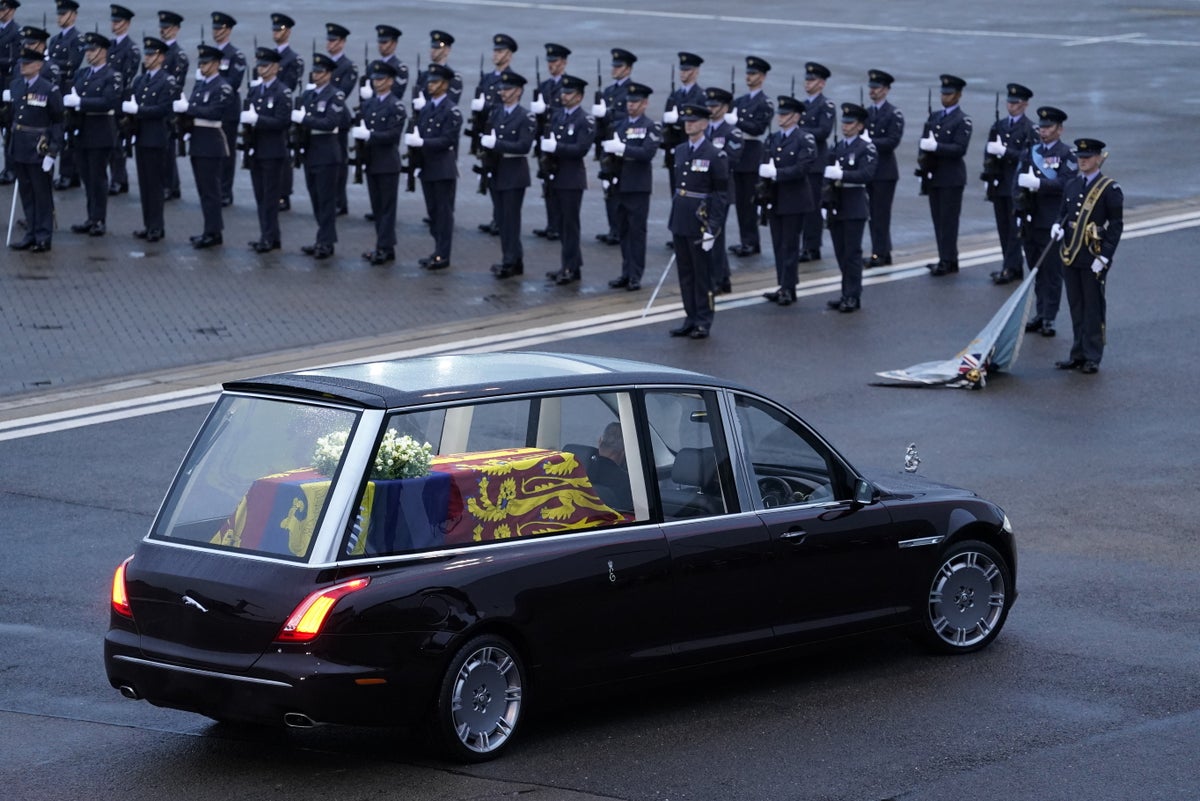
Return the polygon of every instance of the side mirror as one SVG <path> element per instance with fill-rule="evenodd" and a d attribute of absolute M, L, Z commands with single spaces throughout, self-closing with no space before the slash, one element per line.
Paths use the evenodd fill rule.
<path fill-rule="evenodd" d="M 856 504 L 865 506 L 870 504 L 874 501 L 875 495 L 875 491 L 873 485 L 864 479 L 859 478 L 855 483 L 853 499 Z"/>

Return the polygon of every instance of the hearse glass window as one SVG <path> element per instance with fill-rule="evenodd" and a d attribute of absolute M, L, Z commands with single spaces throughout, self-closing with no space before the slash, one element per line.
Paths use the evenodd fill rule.
<path fill-rule="evenodd" d="M 347 557 L 373 557 L 597 529 L 650 519 L 631 397 L 628 393 L 577 393 L 452 406 L 436 412 L 395 413 L 387 418 L 373 470 L 360 495 L 359 509 L 342 548 Z"/>
<path fill-rule="evenodd" d="M 646 392 L 645 400 L 664 519 L 668 521 L 726 513 L 730 508 L 728 499 L 733 499 L 732 476 L 719 424 L 719 410 L 714 393 L 688 390 Z"/>
<path fill-rule="evenodd" d="M 219 399 L 183 465 L 152 532 L 152 539 L 185 540 L 192 544 L 300 559 L 306 556 L 321 519 L 331 483 L 341 467 L 343 446 L 354 430 L 359 415 L 354 411 L 295 402 L 225 395 Z"/>
<path fill-rule="evenodd" d="M 746 463 L 751 465 L 764 507 L 770 507 L 822 502 L 835 499 L 827 451 L 815 436 L 792 417 L 773 405 L 742 395 L 736 395 L 736 405 Z"/>

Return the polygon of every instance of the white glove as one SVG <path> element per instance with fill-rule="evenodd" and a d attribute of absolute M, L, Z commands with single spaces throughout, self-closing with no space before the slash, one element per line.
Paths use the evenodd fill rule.
<path fill-rule="evenodd" d="M 139 106 L 135 100 L 131 99 L 123 102 L 121 108 L 122 112 L 129 115 L 136 115 L 138 112 Z"/>
<path fill-rule="evenodd" d="M 737 109 L 733 108 L 724 115 L 724 121 L 730 125 L 736 125 L 739 119 Z"/>
<path fill-rule="evenodd" d="M 593 117 L 604 117 L 607 113 L 607 106 L 603 99 L 597 104 L 593 104 L 591 108 L 591 113 Z"/>
<path fill-rule="evenodd" d="M 2 99 L 0 99 L 0 102 L 8 103 L 12 101 L 12 97 L 10 89 L 4 89 L 2 95 Z"/>
<path fill-rule="evenodd" d="M 716 237 L 711 233 L 704 231 L 701 242 L 701 249 L 707 252 L 711 251 L 714 245 Z"/>
<path fill-rule="evenodd" d="M 532 101 L 531 106 L 531 112 L 536 115 L 540 115 L 546 111 L 547 106 L 544 100 L 539 98 Z"/>
<path fill-rule="evenodd" d="M 497 143 L 498 138 L 494 128 L 491 132 L 480 137 L 480 144 L 483 148 L 490 149 L 494 149 Z"/>
<path fill-rule="evenodd" d="M 405 144 L 410 147 L 423 147 L 424 141 L 419 132 L 414 131 L 405 134 Z"/>
<path fill-rule="evenodd" d="M 626 148 L 626 143 L 620 140 L 615 133 L 610 140 L 604 140 L 601 145 L 604 152 L 620 157 L 624 155 Z"/>
<path fill-rule="evenodd" d="M 554 153 L 557 149 L 557 140 L 552 136 L 551 136 L 541 140 L 540 145 L 543 153 Z"/>
<path fill-rule="evenodd" d="M 1093 262 L 1091 266 L 1092 272 L 1097 275 L 1104 271 L 1108 265 L 1098 257 Z"/>
<path fill-rule="evenodd" d="M 256 126 L 259 116 L 255 109 L 252 107 L 241 112 L 240 117 L 240 123 L 245 125 Z"/>
<path fill-rule="evenodd" d="M 351 129 L 351 134 L 354 139 L 361 141 L 365 141 L 369 139 L 371 135 L 371 131 L 367 128 L 365 124 L 360 123 L 359 125 Z"/>
<path fill-rule="evenodd" d="M 310 82 L 305 84 L 304 91 L 314 91 L 317 87 L 315 83 Z"/>
<path fill-rule="evenodd" d="M 374 94 L 372 89 L 370 85 L 364 84 L 359 90 L 359 95 L 361 99 L 365 100 L 373 98 Z"/>
<path fill-rule="evenodd" d="M 306 110 L 302 108 L 292 111 L 290 116 L 293 123 L 302 124 L 306 116 Z"/>
<path fill-rule="evenodd" d="M 194 79 L 198 82 L 204 80 L 204 76 L 202 70 L 198 67 L 197 67 L 194 74 Z"/>
<path fill-rule="evenodd" d="M 938 144 L 932 133 L 926 138 L 919 139 L 919 149 L 926 152 L 933 152 L 937 150 Z"/>
<path fill-rule="evenodd" d="M 1056 223 L 1051 226 L 1050 233 L 1051 239 L 1055 241 L 1059 241 L 1063 239 L 1065 233 L 1063 228 L 1060 224 Z"/>
<path fill-rule="evenodd" d="M 859 134 L 859 138 L 864 142 L 871 143 L 872 141 L 868 131 L 864 128 L 862 132 Z"/>
<path fill-rule="evenodd" d="M 671 125 L 677 123 L 679 116 L 678 111 L 672 109 L 664 112 L 663 117 L 663 124 Z"/>
<path fill-rule="evenodd" d="M 427 101 L 422 93 L 419 93 L 412 101 L 412 107 L 414 111 L 421 111 L 425 106 Z"/>
<path fill-rule="evenodd" d="M 834 181 L 838 181 L 842 179 L 844 172 L 842 168 L 839 165 L 835 164 L 826 167 L 824 171 L 824 178 L 829 179 Z"/>
<path fill-rule="evenodd" d="M 263 79 L 260 77 L 256 77 L 250 81 L 250 87 L 255 88 L 263 84 Z"/>
<path fill-rule="evenodd" d="M 190 103 L 186 98 L 181 98 L 174 101 L 172 105 L 172 108 L 175 113 L 186 113 L 190 107 Z"/>
<path fill-rule="evenodd" d="M 759 165 L 759 176 L 765 179 L 774 179 L 777 174 L 777 168 L 774 159 L 770 161 Z"/>
<path fill-rule="evenodd" d="M 63 106 L 70 108 L 79 108 L 81 101 L 81 97 L 76 92 L 74 88 L 72 88 L 71 93 L 63 98 Z"/>
<path fill-rule="evenodd" d="M 56 162 L 54 156 L 47 155 L 43 158 L 42 165 L 42 170 L 48 173 L 52 173 Z"/>
<path fill-rule="evenodd" d="M 989 141 L 986 146 L 986 151 L 989 155 L 998 156 L 1002 156 L 1006 153 L 1006 148 L 998 134 L 996 139 L 993 141 Z"/>
<path fill-rule="evenodd" d="M 477 96 L 472 99 L 470 105 L 471 111 L 476 112 L 482 111 L 485 106 L 485 99 L 481 96 Z"/>
<path fill-rule="evenodd" d="M 1029 172 L 1018 175 L 1018 185 L 1023 188 L 1036 192 L 1040 189 L 1040 179 L 1036 176 L 1032 167 L 1030 167 Z"/>

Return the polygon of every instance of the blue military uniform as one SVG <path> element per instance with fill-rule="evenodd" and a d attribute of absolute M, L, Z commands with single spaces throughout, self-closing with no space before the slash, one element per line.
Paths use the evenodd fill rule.
<path fill-rule="evenodd" d="M 869 204 L 869 227 L 873 254 L 864 266 L 874 267 L 892 264 L 891 215 L 899 173 L 895 152 L 903 136 L 905 121 L 901 111 L 885 99 L 880 103 L 868 106 L 867 134 L 876 148 L 878 161 L 874 178 L 867 185 Z M 881 70 L 873 69 L 868 72 L 869 86 L 884 86 L 890 88 L 895 79 L 891 75 Z"/>
<path fill-rule="evenodd" d="M 363 253 L 363 258 L 373 264 L 381 264 L 394 260 L 396 239 L 396 214 L 401 164 L 399 145 L 406 128 L 407 116 L 395 66 L 386 60 L 373 63 L 371 77 L 391 76 L 395 79 L 391 89 L 386 96 L 373 95 L 361 104 L 362 125 L 371 132 L 365 143 L 359 142 L 355 147 L 367 149 L 366 180 L 376 234 L 374 250 Z"/>
<path fill-rule="evenodd" d="M 702 135 L 696 142 L 686 141 L 676 147 L 673 160 L 674 187 L 668 224 L 677 261 L 681 296 L 686 316 L 683 326 L 671 331 L 672 336 L 689 336 L 694 339 L 706 338 L 709 334 L 714 316 L 712 265 L 711 251 L 716 241 L 717 225 L 726 218 L 728 199 L 729 167 L 727 154 Z M 689 103 L 680 108 L 680 119 L 685 122 L 692 119 L 707 119 L 708 114 L 706 105 Z"/>
<path fill-rule="evenodd" d="M 128 98 L 135 79 L 140 71 L 141 63 L 141 52 L 132 36 L 125 34 L 111 38 L 108 54 L 108 62 L 122 77 L 124 99 Z M 129 182 L 126 163 L 127 155 L 125 144 L 128 144 L 130 133 L 134 125 L 134 120 L 118 109 L 116 119 L 119 135 L 125 142 L 119 142 L 111 153 L 109 166 L 110 172 L 109 195 L 115 195 L 127 192 Z M 131 20 L 135 13 L 120 5 L 112 5 L 110 9 L 112 21 Z"/>
<path fill-rule="evenodd" d="M 419 262 L 425 269 L 438 270 L 450 266 L 455 200 L 458 176 L 457 157 L 463 122 L 461 112 L 447 94 L 439 98 L 428 100 L 417 114 L 415 134 L 421 138 L 422 166 L 420 177 L 426 204 L 430 217 L 430 228 L 434 241 L 434 252 Z M 449 83 L 455 74 L 448 68 L 434 63 L 427 72 L 429 81 L 440 80 Z"/>
<path fill-rule="evenodd" d="M 627 116 L 617 123 L 614 133 L 623 145 L 620 151 L 616 186 L 618 229 L 622 259 L 620 277 L 609 282 L 610 287 L 636 291 L 640 288 L 646 265 L 647 225 L 653 187 L 653 161 L 662 143 L 662 127 L 644 114 L 636 118 Z M 627 91 L 627 99 L 649 97 L 652 92 L 650 87 L 637 83 L 631 83 Z"/>
<path fill-rule="evenodd" d="M 745 157 L 743 132 L 738 128 L 724 118 L 710 122 L 705 136 L 716 147 L 724 151 L 727 157 L 731 178 L 726 193 L 725 214 L 734 204 L 734 187 L 732 179 L 733 171 L 740 166 Z M 731 280 L 726 241 L 727 217 L 711 221 L 712 229 L 718 232 L 715 247 L 709 252 L 713 262 L 712 268 L 713 290 L 717 295 L 731 292 Z M 733 101 L 732 93 L 718 87 L 709 87 L 706 91 L 706 106 L 711 110 L 721 105 L 731 108 Z"/>
<path fill-rule="evenodd" d="M 553 241 L 560 237 L 560 223 L 558 217 L 558 203 L 553 197 L 553 187 L 544 165 L 553 159 L 542 155 L 539 142 L 545 137 L 553 111 L 562 107 L 561 94 L 561 83 L 562 75 L 549 77 L 540 83 L 534 97 L 535 101 L 540 101 L 545 107 L 536 117 L 535 146 L 534 150 L 537 166 L 537 177 L 542 183 L 542 195 L 547 221 L 545 227 L 532 230 L 536 236 L 543 237 Z M 547 43 L 545 47 L 547 63 L 567 58 L 571 53 L 570 49 L 556 43 Z"/>
<path fill-rule="evenodd" d="M 494 70 L 485 73 L 481 70 L 480 81 L 476 88 L 471 107 L 471 129 L 465 134 L 471 136 L 470 154 L 485 162 L 489 157 L 484 154 L 480 142 L 481 137 L 489 132 L 488 125 L 493 112 L 501 103 L 499 92 L 504 82 L 505 74 L 511 70 L 507 67 L 503 70 Z M 479 230 L 494 235 L 499 235 L 497 199 L 494 192 L 488 191 L 492 204 L 492 213 L 491 220 L 478 226 Z M 505 50 L 515 53 L 518 48 L 516 41 L 506 34 L 497 34 L 492 37 L 494 51 Z M 482 181 L 480 187 L 483 192 L 484 185 Z M 483 169 L 481 165 L 476 171 Z"/>
<path fill-rule="evenodd" d="M 352 60 L 343 53 L 333 57 L 334 63 L 331 82 L 335 89 L 349 99 L 356 91 L 359 83 L 357 67 Z M 347 185 L 349 176 L 348 168 L 349 160 L 349 135 L 348 128 L 343 128 L 336 136 L 342 150 L 341 158 L 336 177 L 337 194 L 336 199 L 336 213 L 340 215 L 348 213 Z M 350 31 L 337 23 L 326 23 L 326 40 L 346 39 L 350 35 Z"/>
<path fill-rule="evenodd" d="M 305 178 L 317 227 L 314 244 L 301 249 L 319 260 L 332 256 L 337 238 L 336 225 L 338 184 L 337 180 L 344 154 L 340 139 L 343 134 L 348 134 L 351 118 L 344 93 L 335 87 L 332 81 L 304 92 L 301 104 L 304 113 L 302 123 L 309 133 L 308 146 L 305 153 Z M 327 57 L 317 54 L 314 58 L 313 70 L 332 72 L 333 64 Z"/>
<path fill-rule="evenodd" d="M 823 198 L 829 198 L 825 206 L 828 226 L 834 250 L 842 276 L 842 293 L 835 306 L 832 299 L 829 306 L 843 312 L 852 312 L 860 308 L 861 302 L 863 259 L 862 250 L 862 238 L 869 215 L 867 188 L 876 173 L 878 160 L 876 146 L 857 135 L 851 139 L 839 138 L 828 155 L 829 166 L 834 167 L 839 177 L 833 177 L 827 168 Z M 868 115 L 866 109 L 854 104 L 842 104 L 843 122 L 850 120 L 866 124 Z"/>
<path fill-rule="evenodd" d="M 773 101 L 760 89 L 738 97 L 733 104 L 737 117 L 737 126 L 743 135 L 743 156 L 732 169 L 732 179 L 734 198 L 739 230 L 739 244 L 730 247 L 729 252 L 741 257 L 754 255 L 761 252 L 761 247 L 755 199 L 758 180 L 758 168 L 761 163 L 765 139 L 768 134 L 775 111 Z M 771 67 L 764 59 L 754 56 L 746 57 L 746 72 L 768 73 Z"/>
<path fill-rule="evenodd" d="M 83 47 L 79 32 L 73 24 L 50 37 L 46 53 L 49 61 L 54 63 L 58 69 L 59 89 L 64 98 L 74 85 L 75 74 L 83 60 Z M 56 189 L 66 189 L 80 185 L 78 156 L 73 134 L 73 112 L 67 109 L 64 130 L 65 142 L 59 161 L 59 178 L 54 185 Z M 60 0 L 55 4 L 59 14 L 67 10 L 77 11 L 79 4 L 73 0 Z"/>
<path fill-rule="evenodd" d="M 399 29 L 393 26 L 381 24 L 376 26 L 377 42 L 381 47 L 379 60 L 390 66 L 394 74 L 394 81 L 391 93 L 396 95 L 401 102 L 407 93 L 409 79 L 409 69 L 394 52 L 385 58 L 382 54 L 382 46 L 389 42 L 397 42 L 402 33 Z M 366 92 L 364 84 L 364 94 L 362 99 L 368 99 L 370 92 Z"/>
<path fill-rule="evenodd" d="M 462 75 L 443 63 L 442 66 L 449 71 L 449 84 L 447 95 L 456 106 L 460 103 L 464 88 L 464 83 Z M 434 30 L 430 32 L 431 49 L 438 49 L 452 46 L 455 40 L 453 36 L 443 31 Z M 429 68 L 418 72 L 417 79 L 413 86 L 412 95 L 413 99 L 424 93 L 429 79 Z"/>
<path fill-rule="evenodd" d="M 557 143 L 551 154 L 554 158 L 551 181 L 559 210 L 561 245 L 560 270 L 547 272 L 547 278 L 563 286 L 580 280 L 583 261 L 580 242 L 582 196 L 587 187 L 587 171 L 585 159 L 593 147 L 595 139 L 595 121 L 577 105 L 570 109 L 565 107 L 556 109 L 551 118 L 549 136 Z M 563 79 L 563 92 L 583 93 L 587 81 L 566 74 Z"/>
<path fill-rule="evenodd" d="M 204 218 L 204 228 L 201 234 L 192 238 L 193 246 L 199 249 L 222 244 L 223 223 L 220 188 L 221 165 L 233 149 L 233 144 L 226 140 L 222 124 L 235 100 L 233 90 L 217 73 L 210 78 L 196 81 L 189 99 L 186 113 L 192 120 L 190 155 L 194 178 Z M 199 59 L 201 63 L 219 59 L 219 50 L 207 45 L 199 45 Z"/>
<path fill-rule="evenodd" d="M 808 178 L 813 199 L 819 199 L 822 188 L 824 167 L 827 163 L 829 138 L 833 130 L 836 114 L 834 103 L 819 92 L 806 98 L 805 112 L 800 124 L 801 128 L 812 134 L 817 147 L 817 157 L 809 169 Z M 799 262 L 819 261 L 824 223 L 818 202 L 803 220 L 802 247 Z M 810 62 L 806 64 L 806 77 L 817 77 L 826 81 L 831 75 L 830 70 L 821 64 Z"/>
<path fill-rule="evenodd" d="M 161 167 L 166 157 L 164 151 L 171 146 L 171 129 L 172 105 L 178 91 L 173 77 L 163 68 L 150 72 L 143 72 L 135 78 L 131 90 L 131 98 L 136 105 L 135 120 L 135 156 L 140 199 L 144 227 L 134 232 L 134 236 L 154 243 L 165 236 L 164 214 L 164 194 L 166 187 L 166 176 Z M 165 53 L 168 46 L 159 39 L 148 37 L 143 40 L 145 51 Z"/>
<path fill-rule="evenodd" d="M 489 172 L 487 178 L 493 198 L 502 251 L 502 261 L 491 268 L 498 279 L 523 274 L 523 247 L 521 241 L 522 208 L 526 189 L 532 184 L 528 159 L 536 135 L 536 119 L 528 109 L 518 103 L 508 108 L 502 103 L 493 109 L 488 122 L 490 135 L 495 135 L 494 147 L 490 149 L 494 155 L 484 161 Z M 508 70 L 502 78 L 502 88 L 525 86 L 526 78 Z"/>
<path fill-rule="evenodd" d="M 9 22 L 0 24 L 0 89 L 8 88 L 13 78 L 19 74 L 17 68 L 22 42 L 21 27 L 14 17 Z M 7 102 L 0 101 L 0 128 L 4 133 L 3 145 L 4 155 L 4 163 L 3 170 L 0 174 L 0 185 L 8 185 L 13 183 L 15 176 L 9 161 L 8 132 L 12 107 L 11 101 Z M 0 0 L 0 8 L 17 9 L 20 5 L 20 0 Z"/>
<path fill-rule="evenodd" d="M 774 164 L 775 174 L 762 188 L 762 199 L 770 204 L 766 212 L 772 240 L 776 272 L 779 289 L 763 295 L 769 300 L 785 306 L 795 302 L 801 239 L 804 217 L 818 207 L 809 179 L 812 164 L 817 158 L 817 146 L 813 135 L 796 124 L 792 128 L 778 130 L 769 135 L 764 145 L 763 164 Z M 779 96 L 776 107 L 778 115 L 803 114 L 804 102 L 790 96 Z"/>
<path fill-rule="evenodd" d="M 63 108 L 61 94 L 58 85 L 40 75 L 31 81 L 19 76 L 9 85 L 12 101 L 12 120 L 9 131 L 11 162 L 15 172 L 27 226 L 27 233 L 23 239 L 12 244 L 13 249 L 45 252 L 51 249 L 53 229 L 53 205 L 50 173 L 44 169 L 45 158 L 59 155 L 63 137 Z M 40 61 L 44 56 L 38 51 L 24 49 L 20 61 Z"/>
<path fill-rule="evenodd" d="M 277 75 L 270 83 L 263 82 L 247 92 L 247 112 L 242 113 L 241 118 L 245 120 L 249 111 L 254 131 L 254 149 L 250 168 L 260 230 L 260 238 L 249 243 L 251 248 L 260 253 L 279 248 L 282 243 L 278 219 L 280 198 L 284 196 L 283 176 L 291 172 L 288 145 L 288 133 L 291 125 L 292 93 Z M 259 47 L 255 57 L 259 63 L 279 63 L 281 56 L 275 48 Z"/>
<path fill-rule="evenodd" d="M 675 188 L 675 172 L 672 161 L 677 146 L 687 139 L 681 122 L 677 120 L 672 123 L 666 122 L 666 114 L 677 113 L 686 104 L 703 105 L 705 100 L 703 87 L 695 83 L 676 86 L 666 100 L 664 119 L 662 148 L 666 151 L 664 158 L 664 165 L 667 169 L 670 189 L 673 195 Z M 681 50 L 678 55 L 680 69 L 698 69 L 703 62 L 701 56 Z"/>
<path fill-rule="evenodd" d="M 933 275 L 938 276 L 958 272 L 958 256 L 957 241 L 963 194 L 967 179 L 965 157 L 972 131 L 972 120 L 956 105 L 933 112 L 924 125 L 922 140 L 927 140 L 931 135 L 937 144 L 934 151 L 921 150 L 918 159 L 918 174 L 922 180 L 922 189 L 928 196 L 939 259 L 938 263 L 926 265 Z M 954 75 L 940 75 L 943 95 L 961 92 L 967 83 Z"/>
<path fill-rule="evenodd" d="M 605 114 L 596 114 L 597 109 L 592 109 L 597 127 L 597 142 L 610 139 L 616 128 L 623 124 L 623 119 L 627 114 L 627 103 L 631 78 L 627 76 L 603 88 L 600 92 Z M 608 230 L 603 233 L 596 235 L 596 239 L 607 244 L 616 244 L 620 241 L 618 211 L 618 207 L 620 203 L 619 192 L 613 181 L 614 176 L 609 174 L 605 168 L 606 160 L 600 156 L 601 168 L 599 178 L 603 186 Z M 618 48 L 612 51 L 613 66 L 626 65 L 632 66 L 637 61 L 637 57 L 629 51 Z"/>
<path fill-rule="evenodd" d="M 164 40 L 168 46 L 163 67 L 173 79 L 180 99 L 186 96 L 186 83 L 190 67 L 189 59 L 175 39 Z M 180 135 L 175 124 L 171 130 L 171 140 L 164 152 L 164 169 L 166 173 L 166 188 L 164 194 L 167 199 L 179 198 L 181 193 L 176 155 L 180 153 L 178 139 Z M 183 16 L 169 11 L 159 11 L 160 32 L 170 27 L 178 27 L 183 22 Z"/>
<path fill-rule="evenodd" d="M 277 79 L 295 96 L 301 87 L 305 74 L 305 62 L 287 42 L 276 46 L 280 58 Z M 281 194 L 278 203 L 280 210 L 290 210 L 290 200 L 294 187 L 294 169 L 289 165 L 285 165 L 282 175 Z M 272 13 L 271 18 L 273 30 L 293 29 L 295 25 L 293 18 L 281 13 Z M 262 81 L 256 76 L 248 90 Z"/>
<path fill-rule="evenodd" d="M 245 55 L 228 39 L 224 44 L 214 45 L 221 51 L 219 75 L 230 85 L 234 93 L 234 105 L 229 115 L 223 122 L 226 139 L 231 143 L 236 142 L 237 138 L 239 119 L 242 103 L 241 89 L 246 79 L 248 65 Z M 236 153 L 231 149 L 230 156 L 223 165 L 221 186 L 223 205 L 228 206 L 233 204 L 233 186 L 237 163 Z M 213 29 L 232 28 L 237 25 L 237 20 L 230 15 L 220 12 L 213 12 L 211 16 Z"/>
<path fill-rule="evenodd" d="M 97 67 L 86 65 L 76 72 L 73 89 L 79 100 L 75 120 L 76 128 L 74 136 L 82 181 L 87 195 L 87 222 L 72 226 L 73 232 L 99 236 L 105 233 L 108 193 L 107 170 L 112 151 L 118 147 L 116 116 L 124 95 L 123 75 L 111 65 L 106 63 Z M 109 40 L 97 33 L 86 33 L 83 38 L 85 50 L 108 49 Z"/>
<path fill-rule="evenodd" d="M 1002 270 L 991 274 L 995 283 L 1004 284 L 1020 279 L 1023 274 L 1021 244 L 1014 211 L 1015 177 L 1018 163 L 1027 149 L 1039 140 L 1031 119 L 1023 115 L 1017 117 L 1007 116 L 996 121 L 989 130 L 981 177 L 986 182 L 986 197 L 993 205 L 994 216 L 1002 252 Z M 1008 102 L 1026 102 L 1034 95 L 1031 89 L 1014 83 L 1007 86 Z M 995 156 L 987 150 L 997 139 L 1003 147 L 1003 152 Z"/>

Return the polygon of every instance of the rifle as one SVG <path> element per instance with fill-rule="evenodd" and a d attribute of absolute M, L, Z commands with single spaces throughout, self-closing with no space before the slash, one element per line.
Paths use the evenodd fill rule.
<path fill-rule="evenodd" d="M 931 154 L 923 150 L 919 150 L 917 156 L 917 166 L 914 171 L 914 175 L 920 179 L 920 185 L 919 194 L 923 196 L 929 193 L 929 182 L 932 177 L 933 162 Z M 922 139 L 931 134 L 931 123 L 933 115 L 932 102 L 932 89 L 927 87 L 927 120 L 923 129 Z"/>
<path fill-rule="evenodd" d="M 984 159 L 980 179 L 986 183 L 985 199 L 991 202 L 995 200 L 1003 174 L 1002 158 L 991 154 L 985 150 Z M 999 92 L 995 93 L 994 120 L 997 124 L 1000 119 L 1000 107 Z"/>
<path fill-rule="evenodd" d="M 362 184 L 364 180 L 364 173 L 370 163 L 370 149 L 367 140 L 355 140 L 353 161 L 355 169 L 353 180 L 354 184 Z M 364 40 L 364 73 L 360 86 L 360 90 L 370 79 L 370 64 L 368 47 Z M 353 121 L 354 126 L 363 124 L 364 120 L 363 107 L 364 102 L 360 94 L 359 106 Z"/>
<path fill-rule="evenodd" d="M 596 119 L 596 134 L 593 152 L 594 161 L 603 163 L 604 159 L 601 143 L 607 137 L 609 122 L 613 117 L 606 113 L 603 119 Z M 597 81 L 592 104 L 599 105 L 604 102 L 602 84 L 602 77 L 601 60 L 597 57 Z M 602 182 L 606 180 L 605 171 L 602 164 L 600 178 Z"/>
<path fill-rule="evenodd" d="M 487 105 L 483 85 L 485 79 L 484 64 L 484 56 L 481 52 L 480 63 L 480 84 L 476 91 L 475 98 L 484 100 L 483 107 L 477 111 L 472 111 L 469 124 L 463 135 L 471 140 L 469 151 L 472 156 L 478 157 L 482 149 L 479 142 L 480 138 L 486 133 L 485 128 L 487 124 Z"/>
<path fill-rule="evenodd" d="M 408 147 L 406 151 L 407 162 L 402 166 L 401 171 L 407 175 L 405 192 L 415 192 L 416 186 L 416 180 L 423 167 L 423 148 L 416 148 Z M 410 119 L 406 133 L 415 133 L 418 129 L 418 112 L 414 112 Z"/>
<path fill-rule="evenodd" d="M 682 126 L 677 122 L 670 125 L 663 125 L 663 140 L 661 146 L 665 150 L 663 167 L 673 174 L 675 160 L 674 153 L 675 148 L 686 140 Z M 676 89 L 675 72 L 675 66 L 672 62 L 670 75 L 671 93 L 667 100 L 666 111 L 676 110 L 677 105 L 675 94 Z"/>

